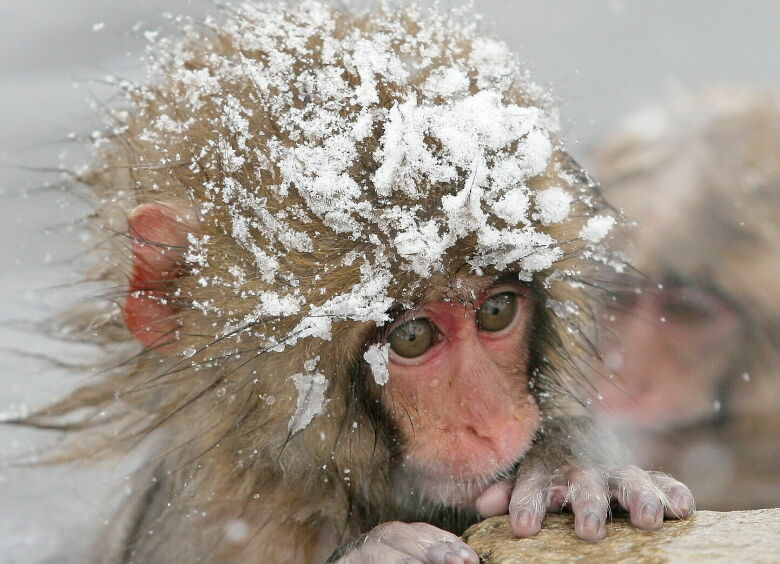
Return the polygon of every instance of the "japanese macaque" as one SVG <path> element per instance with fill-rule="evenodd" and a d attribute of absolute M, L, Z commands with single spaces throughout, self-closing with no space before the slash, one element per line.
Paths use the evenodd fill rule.
<path fill-rule="evenodd" d="M 776 282 L 780 276 L 780 98 L 774 93 L 731 89 L 714 89 L 675 98 L 669 104 L 636 114 L 602 146 L 597 167 L 608 197 L 637 223 L 633 245 L 625 249 L 636 271 L 621 278 L 606 320 L 604 355 L 615 379 L 599 385 L 604 418 L 631 436 L 644 464 L 672 472 L 692 486 L 699 506 L 708 509 L 741 509 L 780 506 L 780 285 Z"/>
<path fill-rule="evenodd" d="M 509 512 L 515 532 L 523 537 L 539 531 L 546 510 L 573 509 L 576 533 L 585 540 L 603 539 L 610 502 L 622 506 L 639 529 L 656 529 L 665 517 L 685 517 L 694 510 L 690 490 L 670 477 L 622 465 L 586 417 L 571 415 L 582 388 L 578 361 L 595 356 L 585 334 L 592 309 L 582 290 L 609 257 L 605 242 L 615 217 L 555 136 L 556 118 L 544 92 L 530 84 L 502 43 L 481 37 L 461 16 L 384 8 L 365 14 L 349 14 L 314 1 L 229 7 L 220 22 L 183 23 L 184 38 L 152 41 L 148 85 L 121 84 L 128 103 L 109 112 L 112 127 L 97 143 L 97 165 L 82 179 L 97 201 L 90 223 L 103 238 L 94 278 L 112 280 L 121 293 L 103 312 L 76 311 L 84 339 L 101 343 L 107 352 L 105 369 L 71 396 L 28 419 L 31 424 L 81 429 L 72 447 L 93 455 L 155 439 L 158 451 L 135 479 L 135 492 L 117 516 L 101 555 L 110 562 L 380 562 L 477 563 L 477 555 L 456 536 L 479 517 Z"/>

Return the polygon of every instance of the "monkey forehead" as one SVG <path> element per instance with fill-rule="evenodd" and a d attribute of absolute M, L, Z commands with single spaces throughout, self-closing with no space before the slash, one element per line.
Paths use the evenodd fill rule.
<path fill-rule="evenodd" d="M 506 283 L 510 279 L 517 281 L 517 275 L 511 276 L 478 275 L 471 273 L 463 273 L 453 276 L 435 275 L 430 280 L 427 291 L 422 299 L 426 303 L 443 301 L 460 303 L 466 305 L 473 304 L 490 289 L 498 284 Z"/>

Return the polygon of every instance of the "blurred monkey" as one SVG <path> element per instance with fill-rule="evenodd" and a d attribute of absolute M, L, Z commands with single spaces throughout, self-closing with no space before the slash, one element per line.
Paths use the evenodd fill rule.
<path fill-rule="evenodd" d="M 777 93 L 714 88 L 676 98 L 671 103 L 636 114 L 598 148 L 596 171 L 608 198 L 636 224 L 632 243 L 624 248 L 631 266 L 617 282 L 604 322 L 605 361 L 610 379 L 598 386 L 602 400 L 597 403 L 605 420 L 633 435 L 643 464 L 675 474 L 691 485 L 701 509 L 743 509 L 780 506 L 780 97 Z"/>

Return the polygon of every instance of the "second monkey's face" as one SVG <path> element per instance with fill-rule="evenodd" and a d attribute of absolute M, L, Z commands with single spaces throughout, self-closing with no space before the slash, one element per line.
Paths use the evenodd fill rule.
<path fill-rule="evenodd" d="M 529 288 L 516 284 L 497 283 L 490 285 L 473 279 L 459 289 L 433 295 L 419 307 L 400 316 L 388 329 L 390 376 L 386 387 L 385 405 L 399 431 L 403 444 L 401 465 L 425 491 L 419 492 L 447 503 L 468 503 L 501 473 L 510 469 L 527 452 L 539 423 L 539 410 L 528 386 L 528 334 L 532 308 Z"/>
<path fill-rule="evenodd" d="M 603 400 L 596 405 L 605 419 L 616 425 L 660 430 L 710 419 L 718 415 L 718 393 L 723 380 L 731 375 L 735 359 L 741 356 L 740 320 L 735 306 L 725 297 L 701 283 L 676 281 L 684 278 L 677 276 L 657 286 L 650 285 L 640 292 L 629 291 L 619 294 L 612 308 L 604 314 L 608 331 L 603 348 L 608 374 L 612 374 L 614 381 L 606 379 L 599 382 L 598 390 Z"/>

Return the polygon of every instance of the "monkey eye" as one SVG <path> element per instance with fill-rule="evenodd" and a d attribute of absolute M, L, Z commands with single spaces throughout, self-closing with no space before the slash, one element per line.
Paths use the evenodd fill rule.
<path fill-rule="evenodd" d="M 425 318 L 417 318 L 405 322 L 400 325 L 391 332 L 388 339 L 391 348 L 394 352 L 402 357 L 411 358 L 417 357 L 425 353 L 434 344 L 435 329 L 431 322 Z"/>
<path fill-rule="evenodd" d="M 693 288 L 674 288 L 663 292 L 660 296 L 660 306 L 665 315 L 672 320 L 684 325 L 695 326 L 707 324 L 717 317 L 721 309 L 719 299 L 705 291 Z"/>
<path fill-rule="evenodd" d="M 504 329 L 510 325 L 515 318 L 517 307 L 517 296 L 511 292 L 504 292 L 492 296 L 484 301 L 480 306 L 476 314 L 476 320 L 479 328 L 485 331 L 494 332 Z"/>

